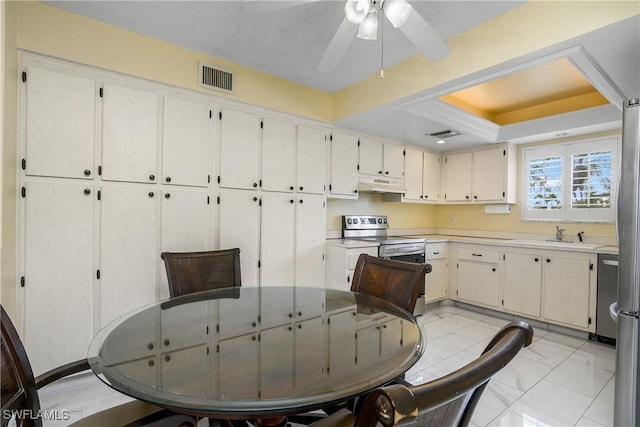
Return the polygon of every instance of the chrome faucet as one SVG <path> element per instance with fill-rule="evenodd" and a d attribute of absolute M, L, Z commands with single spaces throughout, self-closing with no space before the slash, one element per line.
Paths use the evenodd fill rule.
<path fill-rule="evenodd" d="M 556 232 L 556 240 L 558 241 L 562 241 L 563 235 L 563 231 L 564 233 L 565 229 L 561 228 L 558 226 L 556 226 L 557 231 Z"/>

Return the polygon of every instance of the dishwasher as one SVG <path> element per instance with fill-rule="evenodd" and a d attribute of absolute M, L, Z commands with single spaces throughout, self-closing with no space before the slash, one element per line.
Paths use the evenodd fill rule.
<path fill-rule="evenodd" d="M 597 341 L 615 345 L 617 332 L 617 323 L 611 318 L 609 308 L 611 304 L 617 301 L 618 279 L 618 255 L 602 254 L 598 254 L 597 290 L 596 330 L 596 334 L 591 337 Z"/>

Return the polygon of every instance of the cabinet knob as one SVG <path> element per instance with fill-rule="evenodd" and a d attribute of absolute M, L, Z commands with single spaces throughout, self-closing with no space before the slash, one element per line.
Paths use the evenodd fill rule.
<path fill-rule="evenodd" d="M 166 182 L 169 183 L 170 183 L 172 179 L 170 178 L 172 177 L 167 176 L 165 179 Z"/>
<path fill-rule="evenodd" d="M 253 200 L 254 202 L 258 200 L 258 198 L 257 197 L 253 197 Z"/>
<path fill-rule="evenodd" d="M 290 203 L 293 204 L 294 202 L 294 200 L 292 199 L 290 199 Z"/>
<path fill-rule="evenodd" d="M 492 268 L 492 271 L 495 272 L 496 270 L 496 268 Z"/>
<path fill-rule="evenodd" d="M 424 195 L 424 198 L 427 199 L 428 199 L 428 195 Z"/>
<path fill-rule="evenodd" d="M 423 196 L 422 194 L 420 197 L 421 199 L 425 197 Z"/>
<path fill-rule="evenodd" d="M 253 188 L 257 188 L 258 186 L 258 184 L 254 182 L 253 184 Z"/>
<path fill-rule="evenodd" d="M 150 192 L 149 191 L 148 196 L 152 198 L 153 196 L 154 198 L 154 192 Z"/>
<path fill-rule="evenodd" d="M 290 191 L 293 191 L 294 190 L 294 186 L 290 186 Z"/>
<path fill-rule="evenodd" d="M 385 171 L 385 174 L 388 175 L 389 175 L 389 171 Z"/>
<path fill-rule="evenodd" d="M 154 360 L 149 360 L 148 362 L 148 366 L 151 367 L 153 367 L 155 364 Z"/>
<path fill-rule="evenodd" d="M 536 262 L 539 262 L 539 258 L 535 257 L 537 258 L 534 258 L 535 263 Z"/>
<path fill-rule="evenodd" d="M 382 174 L 383 172 L 382 171 L 378 171 L 378 174 Z"/>
<path fill-rule="evenodd" d="M 91 171 L 89 169 L 85 169 L 87 170 L 84 170 L 84 174 L 85 176 L 89 176 L 91 175 Z"/>
<path fill-rule="evenodd" d="M 154 344 L 153 343 L 149 343 L 147 347 L 149 351 L 153 350 L 154 346 Z"/>
<path fill-rule="evenodd" d="M 165 360 L 167 362 L 168 362 L 172 359 L 171 358 L 169 355 L 165 355 L 164 361 Z"/>
<path fill-rule="evenodd" d="M 164 341 L 164 345 L 167 346 L 171 345 L 170 344 L 170 340 L 169 339 L 165 339 Z"/>
<path fill-rule="evenodd" d="M 155 175 L 151 174 L 150 176 L 149 174 L 149 179 L 150 181 L 154 181 L 155 179 Z"/>
<path fill-rule="evenodd" d="M 91 192 L 91 190 L 89 189 L 84 189 L 84 193 L 85 195 L 89 195 Z"/>
<path fill-rule="evenodd" d="M 256 327 L 257 325 L 258 324 L 254 321 L 254 323 L 253 321 L 251 325 L 253 326 L 251 327 Z"/>
<path fill-rule="evenodd" d="M 289 313 L 288 316 L 289 318 L 293 318 L 293 313 Z"/>
<path fill-rule="evenodd" d="M 302 316 L 302 312 L 300 311 L 296 314 L 298 314 L 298 316 Z"/>
<path fill-rule="evenodd" d="M 464 197 L 467 199 L 471 198 L 467 195 L 467 196 Z"/>
<path fill-rule="evenodd" d="M 165 198 L 168 199 L 171 197 L 170 193 L 165 193 Z"/>
<path fill-rule="evenodd" d="M 475 199 L 479 198 L 475 195 L 472 197 Z"/>
<path fill-rule="evenodd" d="M 358 193 L 358 190 L 356 189 L 355 188 L 354 193 Z"/>
<path fill-rule="evenodd" d="M 300 199 L 299 202 L 301 205 L 303 203 L 303 199 Z"/>
<path fill-rule="evenodd" d="M 550 263 L 551 261 L 548 257 L 546 260 L 547 263 Z"/>

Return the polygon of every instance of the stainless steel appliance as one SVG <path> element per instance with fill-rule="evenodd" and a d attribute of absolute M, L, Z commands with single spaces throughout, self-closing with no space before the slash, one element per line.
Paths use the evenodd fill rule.
<path fill-rule="evenodd" d="M 379 242 L 378 256 L 384 258 L 417 263 L 424 263 L 425 259 L 426 239 L 422 238 L 401 236 L 388 236 L 388 229 L 389 225 L 387 216 L 375 215 L 344 215 L 342 218 L 342 237 L 346 239 L 355 239 Z M 424 301 L 425 288 L 420 289 L 413 315 L 417 316 L 423 314 L 425 306 Z"/>
<path fill-rule="evenodd" d="M 640 407 L 638 388 L 640 382 L 638 360 L 640 352 L 639 321 L 638 314 L 640 310 L 640 190 L 640 98 L 626 100 L 623 111 L 623 130 L 621 156 L 621 171 L 617 202 L 617 233 L 619 240 L 619 281 L 617 302 L 611 305 L 611 316 L 617 319 L 616 366 L 614 408 L 614 426 L 637 426 L 640 422 L 638 411 Z"/>
<path fill-rule="evenodd" d="M 610 315 L 610 306 L 617 301 L 618 283 L 618 255 L 606 254 L 599 254 L 598 259 L 597 282 L 597 299 L 596 322 L 596 330 L 595 335 L 591 337 L 600 342 L 611 344 L 615 344 L 617 332 L 617 325 Z"/>

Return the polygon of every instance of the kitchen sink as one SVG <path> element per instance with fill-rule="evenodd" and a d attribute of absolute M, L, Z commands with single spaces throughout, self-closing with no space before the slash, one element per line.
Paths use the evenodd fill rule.
<path fill-rule="evenodd" d="M 556 248 L 571 249 L 585 249 L 590 250 L 598 248 L 604 245 L 601 244 L 585 243 L 571 241 L 566 241 L 548 240 L 544 241 L 530 240 L 514 240 L 511 242 L 529 246 L 533 247 L 548 248 L 552 249 Z"/>

